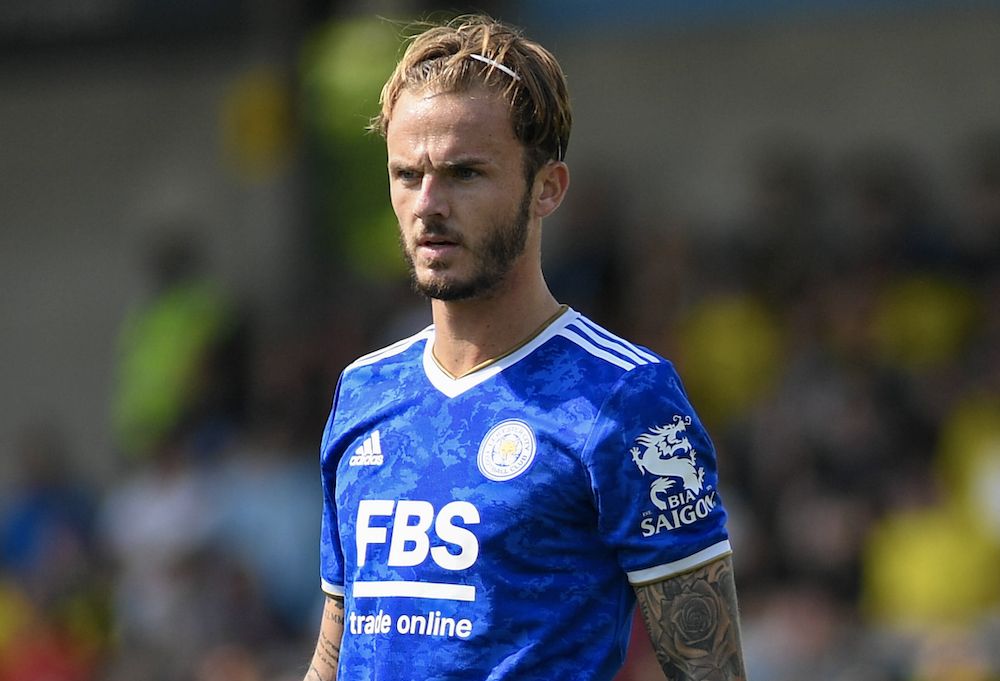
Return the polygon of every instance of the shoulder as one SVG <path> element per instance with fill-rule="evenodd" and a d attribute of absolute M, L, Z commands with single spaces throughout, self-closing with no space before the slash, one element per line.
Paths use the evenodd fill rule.
<path fill-rule="evenodd" d="M 550 342 L 544 344 L 520 373 L 526 376 L 525 380 L 538 389 L 534 394 L 553 395 L 564 408 L 571 409 L 576 416 L 583 418 L 588 414 L 597 419 L 620 419 L 622 415 L 645 410 L 644 406 L 668 397 L 671 402 L 682 402 L 686 396 L 671 362 L 650 349 L 625 339 L 577 312 L 570 311 L 552 331 Z M 584 402 L 589 406 L 582 412 Z"/>
<path fill-rule="evenodd" d="M 630 372 L 639 367 L 662 364 L 669 367 L 669 362 L 656 353 L 640 345 L 631 342 L 617 335 L 583 315 L 571 310 L 557 332 L 559 336 L 571 342 L 573 351 L 583 360 L 606 364 L 616 367 L 623 372 Z"/>
<path fill-rule="evenodd" d="M 575 370 L 580 384 L 586 384 L 599 412 L 595 436 L 606 430 L 604 436 L 624 437 L 630 433 L 629 440 L 653 426 L 674 423 L 676 418 L 701 429 L 701 424 L 690 402 L 682 381 L 673 363 L 653 350 L 624 339 L 582 315 L 576 313 L 558 333 L 569 342 L 563 350 Z"/>
<path fill-rule="evenodd" d="M 382 348 L 363 355 L 349 364 L 344 370 L 345 375 L 358 369 L 374 366 L 395 359 L 401 359 L 405 357 L 408 351 L 416 347 L 422 348 L 424 342 L 433 337 L 435 327 L 431 325 L 411 336 L 402 339 Z"/>

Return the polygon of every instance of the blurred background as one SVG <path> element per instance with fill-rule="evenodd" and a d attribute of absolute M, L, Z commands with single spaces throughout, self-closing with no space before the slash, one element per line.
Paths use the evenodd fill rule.
<path fill-rule="evenodd" d="M 716 442 L 730 512 L 748 670 L 757 681 L 982 681 L 1000 678 L 1000 2 L 988 0 L 671 0 L 492 0 L 477 5 L 319 0 L 4 0 L 0 13 L 0 681 L 282 681 L 302 679 L 318 627 L 319 440 L 338 373 L 352 358 L 423 328 L 429 307 L 409 292 L 387 196 L 382 141 L 361 132 L 398 54 L 403 23 L 433 11 L 482 9 L 521 26 L 557 54 L 569 78 L 576 122 L 568 156 L 574 178 L 567 202 L 546 224 L 546 269 L 557 298 L 674 360 Z M 648 641 L 640 634 L 618 681 L 655 680 Z"/>

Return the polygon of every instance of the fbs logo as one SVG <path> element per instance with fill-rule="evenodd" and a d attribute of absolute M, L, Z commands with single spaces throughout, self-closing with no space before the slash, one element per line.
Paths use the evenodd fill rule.
<path fill-rule="evenodd" d="M 464 570 L 475 564 L 479 553 L 479 544 L 475 533 L 466 526 L 480 524 L 480 513 L 472 503 L 464 501 L 451 501 L 438 510 L 429 502 L 422 500 L 404 500 L 362 499 L 358 506 L 355 537 L 357 553 L 357 565 L 364 566 L 369 557 L 368 547 L 388 544 L 389 548 L 386 564 L 391 567 L 414 567 L 423 564 L 429 556 L 438 566 L 447 570 Z M 431 541 L 432 528 L 437 540 Z"/>
<path fill-rule="evenodd" d="M 355 451 L 354 455 L 349 458 L 349 466 L 369 466 L 382 465 L 384 460 L 380 442 L 380 434 L 378 430 L 374 430 Z"/>

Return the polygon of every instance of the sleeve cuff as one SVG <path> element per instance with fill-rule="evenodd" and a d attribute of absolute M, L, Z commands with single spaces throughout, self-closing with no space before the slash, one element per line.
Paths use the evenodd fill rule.
<path fill-rule="evenodd" d="M 732 553 L 732 549 L 729 540 L 724 540 L 680 560 L 644 569 L 626 572 L 629 584 L 640 585 L 655 582 L 696 568 Z"/>
<path fill-rule="evenodd" d="M 321 588 L 323 592 L 331 596 L 335 596 L 343 598 L 345 595 L 345 589 L 343 585 L 336 585 L 324 579 L 321 579 Z"/>

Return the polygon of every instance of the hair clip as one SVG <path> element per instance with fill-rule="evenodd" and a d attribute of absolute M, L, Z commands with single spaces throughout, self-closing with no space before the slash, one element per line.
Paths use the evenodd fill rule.
<path fill-rule="evenodd" d="M 513 70 L 495 60 L 476 53 L 468 54 L 469 57 L 489 65 L 505 73 L 517 81 L 521 80 L 520 76 Z"/>

